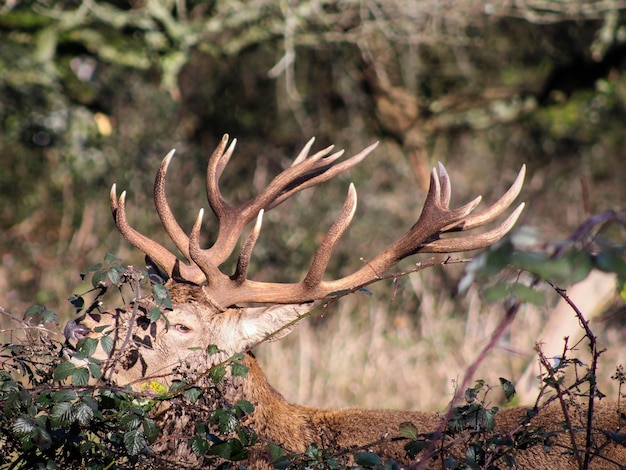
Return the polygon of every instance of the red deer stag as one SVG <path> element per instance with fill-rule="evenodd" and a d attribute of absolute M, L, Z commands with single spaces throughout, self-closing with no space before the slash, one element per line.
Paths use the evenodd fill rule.
<path fill-rule="evenodd" d="M 189 263 L 185 263 L 158 243 L 134 230 L 127 221 L 124 191 L 118 199 L 114 185 L 111 191 L 111 208 L 116 225 L 126 240 L 143 252 L 169 276 L 166 286 L 171 294 L 173 310 L 164 312 L 170 326 L 162 319 L 152 323 L 147 313 L 156 305 L 150 297 L 119 310 L 90 314 L 68 324 L 66 331 L 71 338 L 108 336 L 116 341 L 113 350 L 106 353 L 100 346 L 94 357 L 105 360 L 106 377 L 139 391 L 154 380 L 166 385 L 179 378 L 203 389 L 203 396 L 193 405 L 180 398 L 162 403 L 153 410 L 162 428 L 162 436 L 152 447 L 159 459 L 158 468 L 181 468 L 216 465 L 209 457 L 195 455 L 186 443 L 185 437 L 194 436 L 196 421 L 208 422 L 211 411 L 244 398 L 255 407 L 244 423 L 260 437 L 247 462 L 248 468 L 272 468 L 266 445 L 271 441 L 291 453 L 304 452 L 310 444 L 335 450 L 350 465 L 350 451 L 367 449 L 407 467 L 420 464 L 422 468 L 445 468 L 443 454 L 465 456 L 462 434 L 443 441 L 431 438 L 442 422 L 436 413 L 354 409 L 340 410 L 317 409 L 287 402 L 268 382 L 249 349 L 271 336 L 273 340 L 285 336 L 296 321 L 313 308 L 313 303 L 373 282 L 403 258 L 418 253 L 449 253 L 480 249 L 496 242 L 512 228 L 524 207 L 521 203 L 500 225 L 484 233 L 455 236 L 442 236 L 454 232 L 464 232 L 486 225 L 503 213 L 520 193 L 525 171 L 523 167 L 509 190 L 495 204 L 480 213 L 472 215 L 481 197 L 453 210 L 449 208 L 451 189 L 448 175 L 442 165 L 431 173 L 429 190 L 419 219 L 407 232 L 353 273 L 336 280 L 322 279 L 333 249 L 355 215 L 356 191 L 351 184 L 342 211 L 314 254 L 309 270 L 299 283 L 257 282 L 248 278 L 248 264 L 260 231 L 263 212 L 272 209 L 296 193 L 327 180 L 359 163 L 376 147 L 375 143 L 349 159 L 338 161 L 343 152 L 331 153 L 332 146 L 307 157 L 314 140 L 309 142 L 291 166 L 278 175 L 258 196 L 238 206 L 229 205 L 221 194 L 218 181 L 235 148 L 235 140 L 227 147 L 229 137 L 225 135 L 209 161 L 207 172 L 208 201 L 220 224 L 215 243 L 208 249 L 199 248 L 202 209 L 188 237 L 176 221 L 165 197 L 165 177 L 173 152 L 166 156 L 157 172 L 153 201 L 166 232 Z M 591 468 L 615 469 L 626 464 L 626 450 L 608 437 L 621 430 L 616 405 L 600 403 L 596 409 L 592 446 L 584 446 L 584 414 L 572 405 L 566 420 L 560 407 L 550 406 L 530 420 L 524 407 L 497 412 L 495 430 L 506 441 L 519 443 L 510 453 L 518 468 L 553 469 L 579 468 L 581 449 L 591 455 Z M 408 458 L 400 432 L 401 424 L 411 422 L 419 434 L 439 443 L 434 452 L 421 451 L 414 459 Z M 246 376 L 229 373 L 216 385 L 206 372 L 237 353 L 243 353 L 242 363 L 249 369 Z M 232 276 L 219 269 L 232 253 L 245 227 L 256 218 L 256 223 L 243 244 Z M 540 438 L 531 443 L 534 430 L 550 437 L 554 444 L 547 452 Z M 565 433 L 564 421 L 572 424 Z"/>

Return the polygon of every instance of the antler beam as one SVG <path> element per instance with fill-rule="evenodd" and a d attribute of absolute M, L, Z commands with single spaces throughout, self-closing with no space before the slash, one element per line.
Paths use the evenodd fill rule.
<path fill-rule="evenodd" d="M 219 188 L 218 181 L 234 150 L 236 139 L 226 148 L 229 136 L 225 135 L 209 161 L 207 172 L 207 195 L 209 203 L 219 222 L 218 234 L 214 245 L 207 249 L 201 249 L 199 243 L 203 209 L 199 214 L 189 236 L 185 234 L 173 216 L 165 195 L 165 177 L 173 151 L 165 157 L 157 174 L 154 191 L 155 206 L 167 233 L 190 263 L 183 263 L 161 245 L 132 229 L 125 218 L 125 192 L 117 199 L 114 185 L 111 191 L 111 206 L 115 222 L 123 236 L 130 242 L 149 256 L 171 276 L 200 284 L 206 282 L 205 292 L 220 309 L 241 302 L 279 303 L 299 303 L 321 299 L 335 292 L 356 288 L 376 279 L 402 259 L 417 253 L 446 253 L 468 251 L 487 247 L 502 238 L 514 226 L 524 207 L 523 202 L 499 225 L 484 233 L 442 238 L 444 234 L 469 231 L 490 223 L 507 210 L 519 194 L 524 181 L 525 169 L 524 165 L 511 187 L 496 203 L 478 214 L 471 214 L 481 200 L 480 196 L 457 209 L 450 209 L 451 186 L 449 177 L 442 163 L 432 170 L 429 190 L 419 219 L 409 230 L 356 272 L 336 280 L 324 281 L 323 276 L 335 246 L 350 224 L 356 208 L 357 196 L 354 186 L 350 185 L 342 211 L 320 245 L 303 280 L 296 283 L 270 283 L 254 281 L 247 278 L 248 267 L 253 247 L 259 235 L 264 211 L 274 208 L 297 192 L 330 179 L 360 162 L 376 147 L 377 142 L 348 159 L 335 164 L 344 151 L 332 153 L 332 145 L 307 158 L 314 139 L 309 141 L 290 167 L 282 172 L 256 197 L 238 206 L 233 206 L 225 201 Z M 231 254 L 244 229 L 255 217 L 257 220 L 240 253 L 235 272 L 229 277 L 218 268 Z"/>

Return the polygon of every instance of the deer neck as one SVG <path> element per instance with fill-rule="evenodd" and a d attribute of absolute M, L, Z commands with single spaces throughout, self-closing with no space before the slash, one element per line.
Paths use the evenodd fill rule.
<path fill-rule="evenodd" d="M 243 398 L 254 404 L 255 410 L 250 420 L 249 424 L 257 433 L 260 438 L 270 440 L 282 446 L 287 450 L 299 452 L 305 451 L 308 444 L 320 441 L 313 424 L 313 417 L 317 410 L 314 408 L 302 406 L 288 402 L 282 395 L 271 386 L 257 361 L 252 354 L 245 354 L 244 364 L 248 367 L 248 373 L 243 386 Z"/>

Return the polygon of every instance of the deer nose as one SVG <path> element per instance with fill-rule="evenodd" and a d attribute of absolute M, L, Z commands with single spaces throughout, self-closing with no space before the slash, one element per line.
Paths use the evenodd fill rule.
<path fill-rule="evenodd" d="M 86 337 L 91 331 L 89 328 L 72 320 L 65 325 L 64 330 L 64 334 L 66 339 L 71 342 L 74 341 L 78 341 Z"/>

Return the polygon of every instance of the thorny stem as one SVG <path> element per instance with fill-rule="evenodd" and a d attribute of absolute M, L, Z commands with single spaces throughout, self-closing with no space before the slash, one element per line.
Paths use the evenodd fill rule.
<path fill-rule="evenodd" d="M 571 419 L 570 419 L 567 405 L 565 402 L 564 397 L 566 393 L 562 390 L 554 373 L 554 369 L 550 364 L 548 360 L 539 347 L 537 345 L 535 349 L 538 354 L 540 362 L 543 365 L 551 379 L 564 415 L 568 433 L 569 433 L 574 455 L 577 461 L 579 469 L 589 468 L 586 457 L 584 465 L 580 453 L 577 445 Z M 586 456 L 587 458 L 588 452 L 587 451 Z"/>
<path fill-rule="evenodd" d="M 585 451 L 584 463 L 580 468 L 588 468 L 591 455 L 590 450 L 592 446 L 592 419 L 594 414 L 595 400 L 597 393 L 597 382 L 596 377 L 598 360 L 603 351 L 598 351 L 597 346 L 597 339 L 590 328 L 588 322 L 580 310 L 567 294 L 566 290 L 559 287 L 549 281 L 546 282 L 565 300 L 575 313 L 589 341 L 589 348 L 592 355 L 592 359 L 588 375 L 589 389 L 589 398 L 587 412 Z M 579 457 L 577 452 L 577 459 Z"/>
<path fill-rule="evenodd" d="M 129 326 L 125 337 L 112 362 L 110 363 L 107 374 L 108 376 L 106 380 L 111 380 L 115 370 L 116 363 L 119 362 L 125 349 L 132 338 L 133 328 L 138 311 L 141 292 L 141 284 L 140 286 L 141 276 L 130 275 L 130 278 L 133 282 L 134 295 L 133 306 L 128 324 Z"/>

